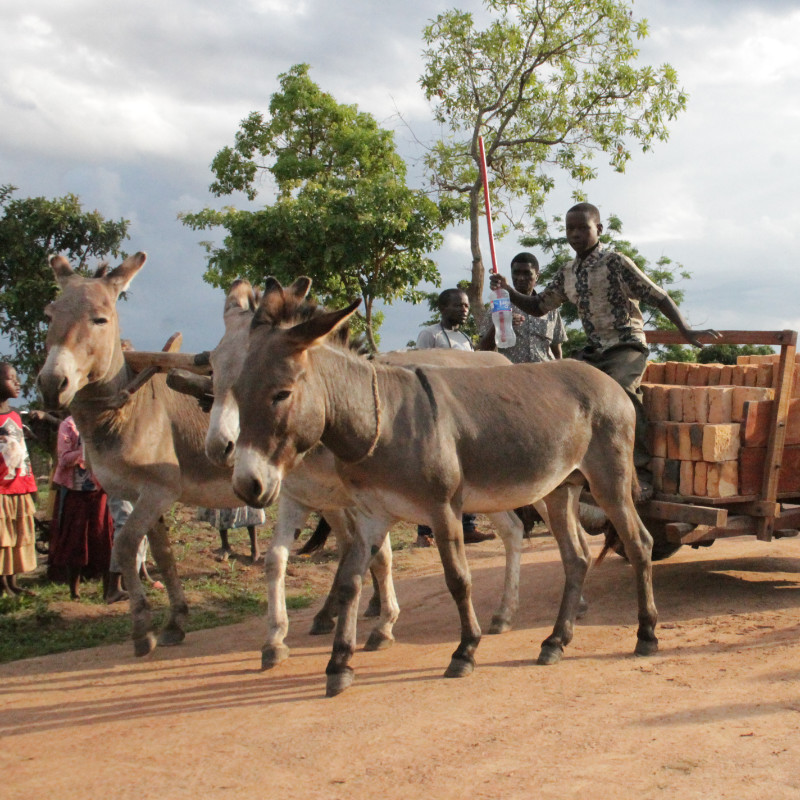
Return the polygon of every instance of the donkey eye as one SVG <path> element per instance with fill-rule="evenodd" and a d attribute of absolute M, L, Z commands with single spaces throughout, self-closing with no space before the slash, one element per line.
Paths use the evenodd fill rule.
<path fill-rule="evenodd" d="M 92 324 L 100 326 L 104 325 L 108 323 L 108 319 L 104 317 L 96 317 L 91 320 Z"/>
<path fill-rule="evenodd" d="M 272 404 L 275 405 L 287 399 L 291 396 L 291 391 L 287 390 L 281 390 L 274 395 L 272 399 Z"/>

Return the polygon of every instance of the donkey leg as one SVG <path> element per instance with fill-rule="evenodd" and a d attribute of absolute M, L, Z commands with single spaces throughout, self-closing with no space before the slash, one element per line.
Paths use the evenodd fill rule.
<path fill-rule="evenodd" d="M 321 608 L 314 617 L 310 631 L 310 635 L 321 635 L 331 633 L 335 628 L 335 621 L 338 611 L 338 598 L 336 589 L 343 560 L 351 545 L 355 530 L 352 518 L 348 512 L 341 510 L 324 510 L 325 518 L 336 538 L 339 561 L 329 592 Z"/>
<path fill-rule="evenodd" d="M 564 484 L 555 489 L 546 499 L 552 533 L 557 541 L 565 573 L 565 584 L 558 616 L 552 633 L 543 642 L 537 664 L 548 665 L 559 662 L 563 655 L 563 649 L 573 639 L 574 623 L 579 611 L 582 598 L 582 587 L 591 562 L 588 546 L 585 540 L 585 535 L 578 519 L 578 506 L 581 486 Z"/>
<path fill-rule="evenodd" d="M 463 530 L 461 522 L 461 510 L 446 506 L 438 518 L 434 518 L 432 527 L 442 563 L 447 586 L 458 608 L 461 624 L 461 639 L 444 674 L 445 677 L 465 677 L 473 672 L 475 665 L 474 655 L 481 638 L 481 630 L 472 603 L 471 597 L 472 583 L 463 540 Z"/>
<path fill-rule="evenodd" d="M 391 542 L 389 536 L 385 535 L 382 543 L 373 556 L 371 567 L 373 582 L 378 593 L 380 618 L 378 623 L 369 636 L 364 649 L 370 651 L 389 648 L 394 642 L 393 627 L 399 615 L 399 608 L 392 578 L 392 557 Z"/>
<path fill-rule="evenodd" d="M 289 624 L 285 596 L 285 576 L 290 546 L 294 540 L 294 531 L 304 524 L 309 512 L 308 508 L 282 492 L 279 497 L 276 522 L 272 537 L 265 553 L 265 574 L 267 589 L 267 637 L 262 649 L 261 670 L 269 669 L 289 657 L 289 649 L 284 643 Z"/>
<path fill-rule="evenodd" d="M 167 591 L 170 605 L 170 611 L 168 619 L 158 638 L 158 644 L 165 646 L 177 645 L 185 639 L 185 627 L 188 614 L 188 606 L 178 573 L 169 537 L 169 529 L 162 515 L 148 533 L 151 550 L 154 559 L 161 573 L 162 579 Z"/>
<path fill-rule="evenodd" d="M 524 528 L 520 520 L 514 512 L 504 512 L 488 515 L 501 538 L 506 552 L 506 560 L 504 589 L 500 604 L 492 619 L 488 634 L 499 634 L 511 629 L 512 620 L 518 609 L 519 603 L 519 581 L 520 565 Z"/>
<path fill-rule="evenodd" d="M 615 462 L 610 468 L 607 461 L 603 468 L 586 470 L 592 494 L 598 504 L 603 510 L 619 535 L 636 577 L 639 625 L 637 635 L 636 655 L 651 655 L 658 651 L 658 642 L 655 632 L 657 613 L 653 593 L 651 556 L 653 540 L 636 511 L 632 497 L 632 461 L 629 449 L 621 448 Z M 611 445 L 604 448 L 605 455 L 615 452 Z"/>
<path fill-rule="evenodd" d="M 152 628 L 152 613 L 136 565 L 136 556 L 142 537 L 155 527 L 159 518 L 171 505 L 173 497 L 158 496 L 146 489 L 141 494 L 127 520 L 115 536 L 114 547 L 129 597 L 129 606 L 132 619 L 132 634 L 135 655 L 142 656 L 149 654 L 156 647 L 156 640 Z M 161 534 L 156 529 L 153 536 L 153 555 L 166 577 L 170 572 L 170 566 L 166 557 L 162 563 L 158 563 L 155 546 Z M 170 596 L 171 603 L 175 592 L 173 586 L 173 592 Z M 172 579 L 177 582 L 177 572 Z"/>
<path fill-rule="evenodd" d="M 373 593 L 365 610 L 364 615 L 365 618 L 372 618 L 379 617 L 381 613 L 381 587 L 374 565 L 370 565 L 370 572 L 372 581 Z"/>

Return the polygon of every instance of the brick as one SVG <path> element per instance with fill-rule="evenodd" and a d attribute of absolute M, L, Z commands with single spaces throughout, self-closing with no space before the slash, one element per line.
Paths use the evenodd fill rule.
<path fill-rule="evenodd" d="M 741 495 L 760 494 L 762 487 L 766 448 L 744 448 L 740 451 L 739 464 L 739 485 Z M 800 444 L 784 447 L 781 459 L 781 468 L 778 484 L 778 493 L 800 491 Z"/>
<path fill-rule="evenodd" d="M 707 469 L 708 465 L 705 461 L 700 461 L 695 463 L 694 472 L 694 485 L 693 494 L 697 496 L 706 496 L 707 492 Z"/>
<path fill-rule="evenodd" d="M 733 385 L 732 379 L 734 367 L 730 365 L 723 365 L 720 373 L 720 377 L 719 386 L 726 386 Z"/>
<path fill-rule="evenodd" d="M 744 418 L 744 406 L 746 402 L 753 401 L 769 400 L 774 398 L 774 393 L 773 389 L 754 387 L 734 387 L 732 396 L 731 415 L 731 421 L 736 422 L 742 422 Z"/>
<path fill-rule="evenodd" d="M 680 477 L 680 461 L 673 459 L 665 459 L 662 485 L 664 493 L 673 495 L 678 493 Z"/>
<path fill-rule="evenodd" d="M 708 420 L 709 400 L 709 396 L 708 387 L 702 386 L 692 386 L 687 388 L 684 394 L 683 401 L 683 422 L 693 422 L 704 423 Z"/>
<path fill-rule="evenodd" d="M 675 375 L 675 385 L 685 386 L 687 381 L 688 373 L 691 365 L 687 362 L 676 362 Z"/>
<path fill-rule="evenodd" d="M 771 419 L 774 407 L 774 400 L 768 401 L 751 401 L 746 404 L 741 433 L 742 447 L 766 447 Z M 800 444 L 800 398 L 794 398 L 790 400 L 786 423 L 785 445 L 791 445 Z"/>
<path fill-rule="evenodd" d="M 645 374 L 645 378 L 649 383 L 660 384 L 665 383 L 664 377 L 665 375 L 665 363 L 649 362 Z"/>
<path fill-rule="evenodd" d="M 743 375 L 743 385 L 748 386 L 758 386 L 758 378 L 759 368 L 757 364 L 749 364 L 742 367 Z"/>
<path fill-rule="evenodd" d="M 737 365 L 732 367 L 731 380 L 731 384 L 735 386 L 745 386 L 745 378 L 744 365 Z"/>
<path fill-rule="evenodd" d="M 666 458 L 667 454 L 667 423 L 663 422 L 650 422 L 648 426 L 650 451 L 653 457 Z"/>
<path fill-rule="evenodd" d="M 697 424 L 692 424 L 689 429 L 690 447 L 690 457 L 692 461 L 698 461 L 703 460 L 703 448 L 704 430 L 707 426 L 699 423 Z"/>
<path fill-rule="evenodd" d="M 663 480 L 665 464 L 665 458 L 654 456 L 650 462 L 650 468 L 653 481 L 654 490 L 659 492 L 663 491 Z"/>
<path fill-rule="evenodd" d="M 747 355 L 738 355 L 737 358 L 736 364 L 739 365 L 749 364 L 750 362 L 751 356 Z"/>
<path fill-rule="evenodd" d="M 728 424 L 709 424 L 702 426 L 702 460 L 709 462 L 721 462 L 736 459 L 740 448 L 740 425 L 736 423 Z"/>
<path fill-rule="evenodd" d="M 669 362 L 665 362 L 665 366 L 664 383 L 669 385 L 673 385 L 676 383 L 675 378 L 675 373 L 678 362 L 671 361 Z"/>
<path fill-rule="evenodd" d="M 687 385 L 695 387 L 706 386 L 708 378 L 708 369 L 706 364 L 691 364 L 687 377 Z"/>
<path fill-rule="evenodd" d="M 723 367 L 721 364 L 708 364 L 707 383 L 708 386 L 718 386 L 720 383 L 720 379 Z"/>
<path fill-rule="evenodd" d="M 707 497 L 718 498 L 735 496 L 738 492 L 738 462 L 734 460 L 720 463 L 709 463 L 707 467 Z"/>
<path fill-rule="evenodd" d="M 681 422 L 683 419 L 683 399 L 685 387 L 674 386 L 669 389 L 668 403 L 669 405 L 669 420 L 675 422 Z"/>
<path fill-rule="evenodd" d="M 681 427 L 681 423 L 675 423 L 671 422 L 666 424 L 666 429 L 667 459 L 680 460 L 681 456 L 680 433 Z"/>
<path fill-rule="evenodd" d="M 796 364 L 794 369 L 792 381 L 791 397 L 796 397 L 800 396 L 800 365 Z"/>
<path fill-rule="evenodd" d="M 774 384 L 773 380 L 774 364 L 771 362 L 764 362 L 757 365 L 757 378 L 756 385 L 760 387 L 767 387 L 772 388 Z"/>
<path fill-rule="evenodd" d="M 692 461 L 681 461 L 680 465 L 679 482 L 679 494 L 687 496 L 693 495 L 694 487 L 694 465 Z"/>
<path fill-rule="evenodd" d="M 646 389 L 644 384 L 642 387 L 645 397 L 645 414 L 648 421 L 657 422 L 669 420 L 669 397 L 670 387 L 660 384 L 648 384 Z"/>
<path fill-rule="evenodd" d="M 733 387 L 721 386 L 708 389 L 709 398 L 709 404 L 707 421 L 713 424 L 717 424 L 731 422 L 732 416 Z"/>

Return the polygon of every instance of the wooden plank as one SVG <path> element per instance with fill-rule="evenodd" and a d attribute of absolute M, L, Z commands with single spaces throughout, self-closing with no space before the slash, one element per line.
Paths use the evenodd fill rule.
<path fill-rule="evenodd" d="M 211 368 L 207 361 L 207 354 L 196 354 L 173 352 L 125 351 L 124 355 L 126 362 L 134 371 L 139 372 L 150 367 L 155 368 L 159 371 L 167 371 L 171 369 L 182 369 L 200 374 L 206 375 L 211 373 Z"/>
<path fill-rule="evenodd" d="M 728 510 L 724 508 L 718 508 L 701 505 L 678 503 L 652 500 L 638 508 L 641 515 L 656 519 L 678 522 L 699 524 L 722 528 L 726 523 L 728 518 Z"/>
<path fill-rule="evenodd" d="M 764 483 L 767 459 L 767 447 L 760 448 L 741 448 L 739 455 L 739 490 L 742 494 L 761 493 Z M 778 466 L 779 476 L 777 491 L 782 493 L 789 492 L 800 492 L 800 445 L 790 445 L 783 448 Z M 776 498 L 771 498 L 766 502 L 774 502 Z"/>
<path fill-rule="evenodd" d="M 772 422 L 768 439 L 761 498 L 766 501 L 776 501 L 779 489 L 780 476 L 785 440 L 788 414 L 792 388 L 794 380 L 797 335 L 795 331 L 782 345 Z M 764 517 L 759 519 L 757 534 L 759 540 L 770 541 L 774 527 L 774 518 Z"/>
<path fill-rule="evenodd" d="M 796 332 L 791 330 L 777 331 L 757 331 L 725 330 L 719 332 L 722 336 L 716 340 L 709 336 L 700 337 L 701 342 L 709 344 L 747 344 L 781 346 L 789 343 L 796 346 Z M 686 344 L 686 339 L 676 330 L 645 330 L 646 342 L 653 344 Z"/>
<path fill-rule="evenodd" d="M 771 423 L 774 413 L 774 400 L 748 402 L 746 405 L 744 421 L 742 431 L 742 447 L 766 447 Z M 791 445 L 800 444 L 800 398 L 791 398 L 787 415 L 785 445 Z"/>

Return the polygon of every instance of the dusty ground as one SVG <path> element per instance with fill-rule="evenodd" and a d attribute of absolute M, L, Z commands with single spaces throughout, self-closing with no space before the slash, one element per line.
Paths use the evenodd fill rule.
<path fill-rule="evenodd" d="M 727 540 L 697 551 L 686 548 L 655 567 L 656 598 L 660 613 L 661 654 L 649 659 L 634 659 L 636 616 L 631 568 L 613 556 L 590 575 L 585 594 L 591 605 L 562 664 L 545 668 L 534 665 L 539 642 L 549 633 L 561 591 L 561 567 L 551 539 L 533 539 L 523 559 L 522 606 L 514 632 L 482 639 L 475 675 L 459 681 L 440 677 L 458 638 L 457 615 L 445 588 L 435 551 L 410 550 L 397 577 L 402 614 L 396 628 L 397 644 L 387 652 L 355 654 L 356 683 L 334 700 L 324 698 L 324 672 L 330 640 L 306 635 L 315 607 L 292 613 L 291 660 L 270 673 L 259 672 L 260 620 L 191 634 L 184 645 L 135 661 L 127 643 L 0 666 L 0 765 L 4 799 L 49 797 L 102 798 L 446 798 L 800 798 L 800 560 L 800 539 L 761 543 L 748 539 Z M 469 547 L 479 616 L 487 627 L 502 581 L 502 547 L 497 541 Z M 362 621 L 358 641 L 364 642 L 370 627 Z"/>

